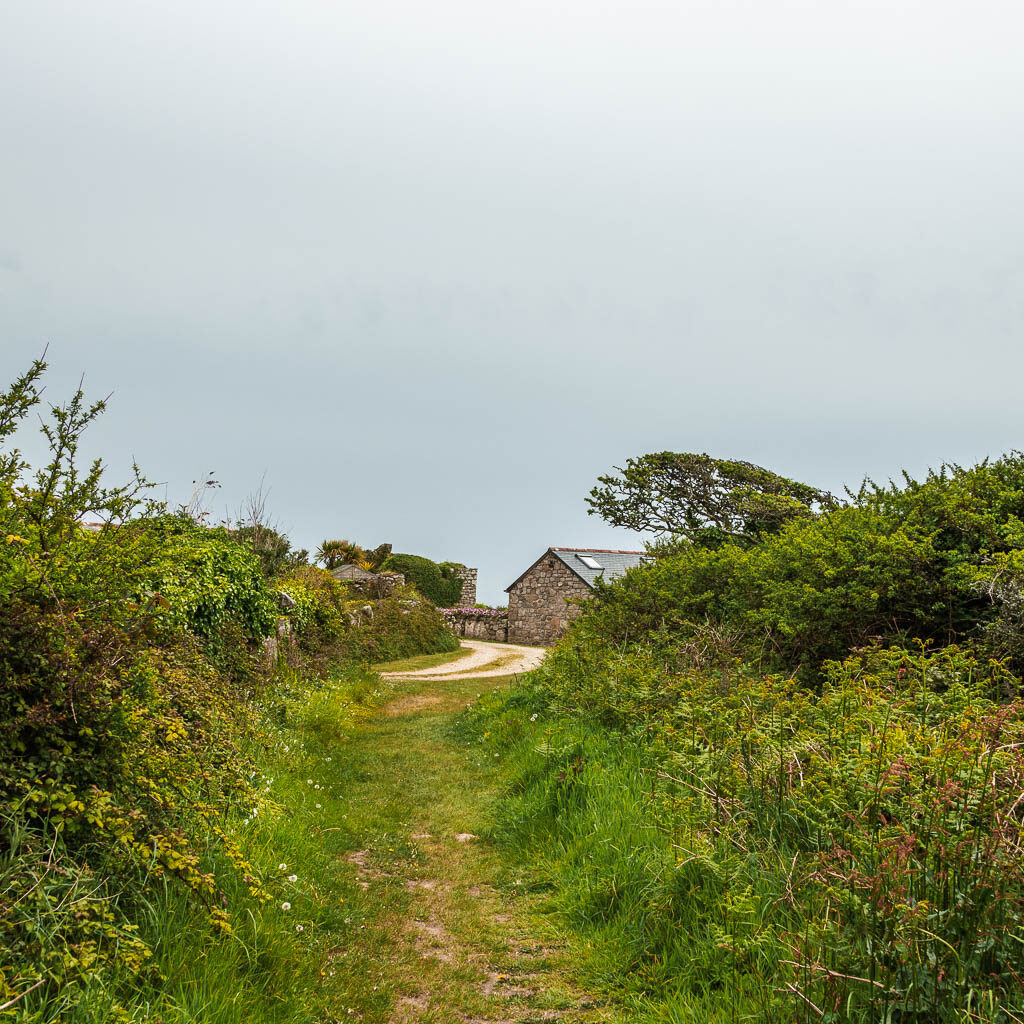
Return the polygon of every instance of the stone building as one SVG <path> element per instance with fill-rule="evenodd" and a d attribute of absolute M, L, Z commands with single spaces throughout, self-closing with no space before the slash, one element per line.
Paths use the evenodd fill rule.
<path fill-rule="evenodd" d="M 330 571 L 330 575 L 336 580 L 340 582 L 352 582 L 365 583 L 375 579 L 375 574 L 371 573 L 359 566 L 354 564 L 345 564 Z"/>
<path fill-rule="evenodd" d="M 352 589 L 371 597 L 382 598 L 390 596 L 398 586 L 406 582 L 403 574 L 387 572 L 376 574 L 367 571 L 355 564 L 346 564 L 329 571 L 330 575 L 337 581 L 348 584 Z"/>
<path fill-rule="evenodd" d="M 545 645 L 554 643 L 561 635 L 571 620 L 580 614 L 581 608 L 571 600 L 589 598 L 598 577 L 610 581 L 624 575 L 628 569 L 638 566 L 646 557 L 643 551 L 631 551 L 550 547 L 508 589 L 508 642 Z"/>

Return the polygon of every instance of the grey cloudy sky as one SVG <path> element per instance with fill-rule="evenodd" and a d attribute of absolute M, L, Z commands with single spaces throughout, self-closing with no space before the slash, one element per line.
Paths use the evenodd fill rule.
<path fill-rule="evenodd" d="M 174 501 L 187 498 L 193 478 L 212 468 L 223 483 L 215 504 L 233 511 L 265 472 L 274 514 L 302 546 L 337 535 L 480 566 L 482 597 L 491 601 L 549 544 L 632 548 L 638 539 L 587 516 L 584 497 L 598 475 L 632 455 L 673 448 L 750 459 L 824 487 L 1000 453 L 1022 444 L 1024 357 L 1024 62 L 1019 58 L 1024 10 L 1015 2 L 710 0 L 672 3 L 518 2 L 187 2 L 0 0 L 0 370 L 6 379 L 49 343 L 51 394 L 65 393 L 85 370 L 89 388 L 114 398 L 92 441 L 118 475 L 133 454 Z"/>

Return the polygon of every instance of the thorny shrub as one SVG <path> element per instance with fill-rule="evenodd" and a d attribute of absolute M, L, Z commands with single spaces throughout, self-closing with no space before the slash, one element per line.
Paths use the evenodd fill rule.
<path fill-rule="evenodd" d="M 113 992 L 147 972 L 160 973 L 131 916 L 151 886 L 172 885 L 205 914 L 212 935 L 232 932 L 233 907 L 225 894 L 225 871 L 237 876 L 243 898 L 255 905 L 270 899 L 271 889 L 231 837 L 231 823 L 252 815 L 269 799 L 247 751 L 260 749 L 262 721 L 280 703 L 273 697 L 283 674 L 264 662 L 262 642 L 281 613 L 256 551 L 224 530 L 207 528 L 148 500 L 146 482 L 136 470 L 130 486 L 106 488 L 100 461 L 80 469 L 82 436 L 104 405 L 87 405 L 80 390 L 66 406 L 53 406 L 43 428 L 51 459 L 34 473 L 11 442 L 21 421 L 39 402 L 44 363 L 38 360 L 0 399 L 0 1006 L 47 1005 L 48 1020 L 73 1007 L 94 982 Z M 413 654 L 455 643 L 437 611 L 395 598 L 361 627 L 344 613 L 348 597 L 316 570 L 300 569 L 279 586 L 294 599 L 295 649 L 331 670 L 404 644 Z M 416 625 L 410 636 L 391 637 L 409 622 Z"/>
<path fill-rule="evenodd" d="M 526 685 L 479 719 L 496 750 L 511 749 L 512 786 L 498 828 L 528 847 L 563 887 L 562 901 L 574 920 L 620 928 L 630 939 L 629 977 L 655 1001 L 671 991 L 743 990 L 759 1008 L 758 1019 L 929 1022 L 973 1019 L 1011 1021 L 1024 1010 L 1024 833 L 1024 703 L 1003 697 L 1018 684 L 1005 667 L 961 649 L 873 648 L 827 664 L 819 693 L 787 676 L 759 674 L 736 660 L 701 669 L 666 663 L 663 650 L 564 643 Z"/>

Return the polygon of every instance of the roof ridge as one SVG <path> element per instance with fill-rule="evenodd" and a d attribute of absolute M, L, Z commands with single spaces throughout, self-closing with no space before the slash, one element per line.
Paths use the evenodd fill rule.
<path fill-rule="evenodd" d="M 558 551 L 581 552 L 608 553 L 627 554 L 646 554 L 647 552 L 643 550 L 609 549 L 579 548 L 551 546 L 549 550 Z"/>

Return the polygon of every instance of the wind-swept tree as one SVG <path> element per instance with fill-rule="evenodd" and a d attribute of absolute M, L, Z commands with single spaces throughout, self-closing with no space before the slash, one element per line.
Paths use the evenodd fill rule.
<path fill-rule="evenodd" d="M 615 467 L 620 475 L 603 475 L 588 496 L 589 514 L 597 514 L 613 525 L 710 546 L 729 540 L 750 543 L 766 534 L 775 532 L 789 519 L 808 517 L 837 504 L 833 497 L 820 489 L 782 476 L 750 462 L 714 458 L 706 454 L 662 452 L 627 460 L 626 467 Z"/>

